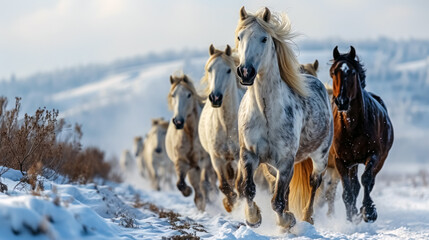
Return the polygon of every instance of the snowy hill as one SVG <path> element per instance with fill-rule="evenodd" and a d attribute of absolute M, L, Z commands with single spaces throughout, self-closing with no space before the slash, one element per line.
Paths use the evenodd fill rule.
<path fill-rule="evenodd" d="M 0 82 L 1 94 L 6 95 L 11 103 L 15 96 L 23 96 L 23 112 L 33 112 L 37 107 L 44 106 L 59 109 L 62 116 L 73 122 L 83 123 L 83 144 L 88 145 L 97 145 L 109 153 L 118 156 L 123 149 L 131 148 L 132 138 L 136 135 L 144 135 L 149 128 L 150 118 L 162 116 L 167 119 L 171 115 L 167 108 L 166 99 L 169 88 L 168 76 L 178 70 L 182 70 L 198 82 L 203 74 L 203 68 L 208 55 L 207 50 L 193 51 L 186 50 L 179 52 L 169 52 L 122 60 L 107 64 L 92 65 L 60 70 L 48 73 L 40 73 L 24 78 L 11 77 Z M 394 41 L 387 39 L 379 39 L 359 42 L 352 42 L 333 40 L 298 42 L 295 48 L 300 61 L 304 63 L 318 59 L 320 63 L 319 78 L 326 83 L 331 81 L 328 73 L 333 46 L 339 45 L 341 53 L 347 51 L 350 44 L 354 45 L 367 70 L 367 89 L 380 95 L 387 103 L 394 125 L 396 139 L 388 161 L 393 163 L 416 162 L 427 164 L 427 156 L 429 144 L 425 137 L 429 132 L 429 66 L 429 41 L 410 40 L 406 41 Z"/>

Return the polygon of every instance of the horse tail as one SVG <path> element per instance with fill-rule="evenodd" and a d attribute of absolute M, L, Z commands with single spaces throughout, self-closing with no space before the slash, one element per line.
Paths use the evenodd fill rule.
<path fill-rule="evenodd" d="M 310 177 L 312 173 L 313 167 L 312 158 L 308 158 L 301 162 L 294 165 L 294 172 L 289 186 L 290 190 L 289 197 L 289 208 L 294 214 L 298 219 L 303 219 L 304 215 L 304 209 L 310 200 L 311 196 Z"/>

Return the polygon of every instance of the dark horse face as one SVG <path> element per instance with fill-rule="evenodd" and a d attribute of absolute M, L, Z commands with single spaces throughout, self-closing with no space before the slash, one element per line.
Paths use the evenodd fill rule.
<path fill-rule="evenodd" d="M 334 62 L 330 70 L 330 74 L 333 81 L 333 96 L 334 102 L 337 106 L 339 111 L 348 111 L 350 106 L 350 102 L 356 97 L 359 86 L 358 75 L 357 69 L 353 65 L 356 55 L 355 50 L 352 45 L 350 52 L 346 54 L 340 54 L 338 51 L 338 47 L 335 47 L 333 53 L 334 58 Z"/>

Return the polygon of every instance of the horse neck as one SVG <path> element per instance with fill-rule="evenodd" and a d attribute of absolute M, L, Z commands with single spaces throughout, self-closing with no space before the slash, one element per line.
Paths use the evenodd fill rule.
<path fill-rule="evenodd" d="M 192 105 L 192 109 L 191 113 L 187 116 L 185 123 L 184 128 L 185 133 L 192 138 L 193 138 L 196 136 L 198 136 L 198 127 L 199 119 L 201 112 L 201 104 L 198 99 L 195 98 Z"/>
<path fill-rule="evenodd" d="M 356 97 L 350 101 L 350 111 L 346 112 L 343 116 L 341 120 L 344 125 L 345 125 L 347 129 L 353 129 L 358 127 L 365 123 L 365 118 L 366 120 L 365 113 L 366 113 L 365 108 L 364 94 L 366 94 L 366 91 L 359 86 L 357 89 Z"/>
<path fill-rule="evenodd" d="M 249 94 L 254 95 L 250 98 L 254 98 L 260 111 L 266 114 L 267 105 L 271 106 L 267 109 L 272 109 L 280 105 L 274 103 L 279 101 L 280 99 L 284 99 L 285 95 L 292 95 L 291 93 L 292 91 L 288 85 L 281 79 L 280 70 L 278 64 L 277 57 L 276 54 L 273 58 L 273 62 L 265 69 L 257 74 L 254 84 L 248 88 Z"/>
<path fill-rule="evenodd" d="M 230 85 L 225 92 L 223 102 L 218 112 L 221 119 L 232 121 L 236 121 L 237 117 L 240 99 L 239 92 L 239 87 L 238 87 L 236 82 L 230 84 Z"/>

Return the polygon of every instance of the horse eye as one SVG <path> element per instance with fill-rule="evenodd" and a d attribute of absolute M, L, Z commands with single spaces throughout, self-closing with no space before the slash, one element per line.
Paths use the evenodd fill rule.
<path fill-rule="evenodd" d="M 266 43 L 268 38 L 266 37 L 265 36 L 262 40 L 262 43 Z"/>
<path fill-rule="evenodd" d="M 240 41 L 241 40 L 239 36 L 237 36 L 237 40 Z"/>
<path fill-rule="evenodd" d="M 228 69 L 227 72 L 229 75 L 231 73 L 231 69 Z"/>
<path fill-rule="evenodd" d="M 191 96 L 191 93 L 189 93 L 187 97 L 188 98 L 192 97 Z"/>

